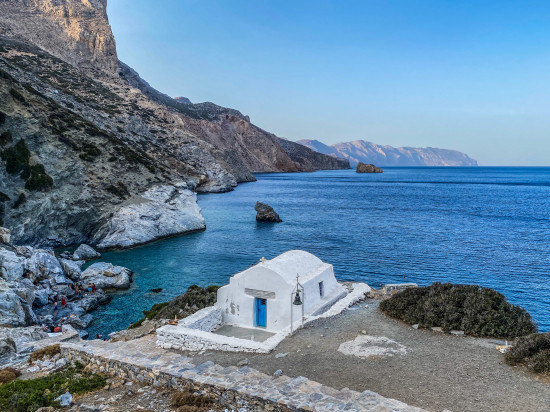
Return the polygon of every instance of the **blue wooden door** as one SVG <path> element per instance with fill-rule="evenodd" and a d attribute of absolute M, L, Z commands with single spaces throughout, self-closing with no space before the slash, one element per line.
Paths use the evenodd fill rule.
<path fill-rule="evenodd" d="M 255 326 L 260 327 L 266 327 L 267 309 L 267 304 L 266 299 L 256 298 L 255 299 Z"/>

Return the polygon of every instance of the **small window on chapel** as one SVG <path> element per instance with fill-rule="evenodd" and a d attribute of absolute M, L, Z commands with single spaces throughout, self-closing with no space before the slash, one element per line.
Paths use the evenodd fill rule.
<path fill-rule="evenodd" d="M 322 280 L 320 283 L 319 281 L 319 289 L 320 297 L 323 297 L 324 295 L 324 285 Z"/>

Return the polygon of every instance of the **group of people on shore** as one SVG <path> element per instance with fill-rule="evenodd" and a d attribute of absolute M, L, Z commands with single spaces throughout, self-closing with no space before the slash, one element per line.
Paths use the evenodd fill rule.
<path fill-rule="evenodd" d="M 96 293 L 96 287 L 95 283 L 88 283 L 86 290 L 85 288 L 79 284 L 72 284 L 72 283 L 68 286 L 75 291 L 75 299 L 82 299 L 84 292 L 92 293 Z M 62 331 L 62 324 L 67 321 L 68 317 L 65 316 L 59 319 L 59 323 L 56 325 L 50 325 L 42 324 L 42 329 L 46 332 L 53 333 L 57 333 Z M 57 314 L 61 305 L 63 309 L 67 304 L 67 297 L 63 296 L 55 295 L 53 303 L 53 315 Z"/>

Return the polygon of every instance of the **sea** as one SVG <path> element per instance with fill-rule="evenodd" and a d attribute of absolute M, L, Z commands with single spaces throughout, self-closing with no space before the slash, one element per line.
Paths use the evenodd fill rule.
<path fill-rule="evenodd" d="M 550 331 L 550 167 L 386 167 L 383 174 L 358 174 L 353 170 L 323 171 L 304 173 L 258 174 L 256 182 L 240 184 L 234 191 L 222 194 L 202 194 L 197 197 L 208 228 L 204 231 L 162 240 L 132 249 L 104 253 L 101 260 L 130 268 L 135 274 L 131 289 L 114 293 L 112 302 L 94 311 L 94 321 L 88 329 L 91 337 L 123 329 L 143 316 L 142 311 L 185 292 L 190 285 L 225 285 L 232 275 L 256 263 L 263 257 L 270 259 L 288 250 L 299 249 L 307 251 L 334 265 L 335 275 L 340 281 L 361 281 L 375 287 L 388 283 L 415 282 L 421 286 L 441 282 L 472 284 L 495 289 L 505 295 L 509 302 L 524 307 L 536 321 L 540 331 Z M 275 224 L 256 222 L 254 206 L 257 200 L 268 203 L 278 212 L 284 222 Z M 163 288 L 159 294 L 151 291 L 156 288 Z"/>

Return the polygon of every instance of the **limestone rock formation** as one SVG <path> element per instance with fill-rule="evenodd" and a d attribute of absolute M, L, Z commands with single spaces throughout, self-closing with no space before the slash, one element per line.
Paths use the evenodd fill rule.
<path fill-rule="evenodd" d="M 67 259 L 59 258 L 58 260 L 63 270 L 67 277 L 73 281 L 79 281 L 82 275 L 82 267 L 85 262 L 83 260 L 77 261 Z"/>
<path fill-rule="evenodd" d="M 132 273 L 129 269 L 119 266 L 115 266 L 109 263 L 98 262 L 91 265 L 85 270 L 82 272 L 81 281 L 84 283 L 94 283 L 97 288 L 105 289 L 110 288 L 125 289 L 129 288 L 132 280 Z"/>
<path fill-rule="evenodd" d="M 74 252 L 72 256 L 73 260 L 77 261 L 82 260 L 86 261 L 96 259 L 101 257 L 101 254 L 99 253 L 90 246 L 85 244 L 81 244 Z"/>
<path fill-rule="evenodd" d="M 11 0 L 3 1 L 2 10 L 0 14 L 0 34 L 8 34 L 15 35 L 25 38 L 45 50 L 78 67 L 99 69 L 111 75 L 116 75 L 118 71 L 118 61 L 115 40 L 108 22 L 106 9 L 108 0 Z"/>
<path fill-rule="evenodd" d="M 10 243 L 10 230 L 6 228 L 0 227 L 0 243 L 2 243 L 6 244 Z"/>
<path fill-rule="evenodd" d="M 127 288 L 132 280 L 132 273 L 128 269 L 106 263 L 96 263 L 83 272 L 81 270 L 84 261 L 76 261 L 56 257 L 52 250 L 34 248 L 27 246 L 15 247 L 11 244 L 0 244 L 0 341 L 2 337 L 2 326 L 17 327 L 13 330 L 34 324 L 58 325 L 61 318 L 68 318 L 67 322 L 78 328 L 86 328 L 93 319 L 89 312 L 110 301 L 111 296 L 102 291 L 101 287 Z M 97 290 L 92 293 L 77 294 L 72 284 L 74 281 L 86 287 L 88 282 L 95 282 Z M 65 297 L 67 302 L 65 306 L 58 305 L 58 310 L 54 311 L 54 301 L 60 302 L 61 297 Z M 23 337 L 17 336 L 16 342 Z"/>
<path fill-rule="evenodd" d="M 372 164 L 368 164 L 360 163 L 356 166 L 356 172 L 359 173 L 381 173 L 384 171 L 380 168 L 379 168 Z"/>
<path fill-rule="evenodd" d="M 359 162 L 366 163 L 372 163 L 384 166 L 477 166 L 477 162 L 464 153 L 454 150 L 426 147 L 428 148 L 401 147 L 397 148 L 386 145 L 378 145 L 374 143 L 362 140 L 334 144 L 330 146 L 316 140 L 299 140 L 298 143 L 318 152 L 332 156 L 349 160 L 351 166 L 356 166 Z"/>
<path fill-rule="evenodd" d="M 119 209 L 97 233 L 99 248 L 125 248 L 145 243 L 152 240 L 192 231 L 203 230 L 206 226 L 199 207 L 196 202 L 196 194 L 189 190 L 183 185 L 167 185 L 155 186 L 148 190 Z"/>
<path fill-rule="evenodd" d="M 267 204 L 260 202 L 256 202 L 255 209 L 257 213 L 256 218 L 257 221 L 266 222 L 271 222 L 275 223 L 282 222 L 279 216 L 272 207 Z"/>

